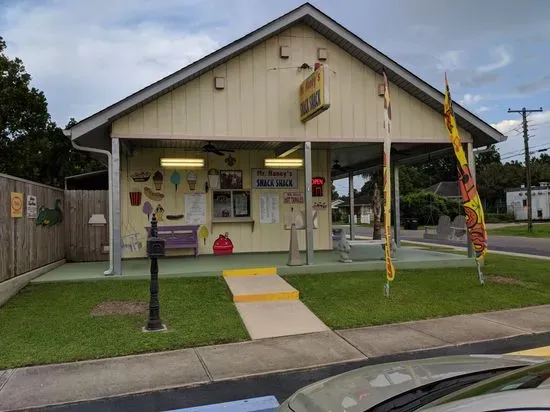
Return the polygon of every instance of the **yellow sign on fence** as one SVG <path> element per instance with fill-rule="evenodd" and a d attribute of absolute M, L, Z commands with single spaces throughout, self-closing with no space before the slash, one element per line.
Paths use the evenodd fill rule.
<path fill-rule="evenodd" d="M 19 218 L 23 217 L 23 193 L 17 192 L 11 192 L 11 217 L 14 218 Z"/>
<path fill-rule="evenodd" d="M 300 104 L 300 120 L 305 123 L 330 107 L 329 95 L 329 83 L 327 73 L 327 67 L 324 65 L 320 65 L 312 74 L 301 83 L 299 92 Z"/>

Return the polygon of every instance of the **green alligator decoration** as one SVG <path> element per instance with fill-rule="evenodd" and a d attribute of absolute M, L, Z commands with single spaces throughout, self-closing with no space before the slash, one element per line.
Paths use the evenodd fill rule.
<path fill-rule="evenodd" d="M 50 227 L 58 224 L 63 221 L 63 216 L 61 208 L 61 200 L 57 198 L 55 205 L 53 209 L 46 208 L 45 206 L 40 207 L 38 215 L 36 221 L 36 226 L 43 226 Z"/>

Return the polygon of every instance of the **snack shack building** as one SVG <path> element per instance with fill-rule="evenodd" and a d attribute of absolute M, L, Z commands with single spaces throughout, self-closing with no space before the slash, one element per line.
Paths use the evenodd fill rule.
<path fill-rule="evenodd" d="M 443 94 L 423 81 L 309 4 L 305 4 L 205 57 L 87 118 L 66 131 L 77 148 L 104 154 L 109 157 L 111 209 L 109 223 L 111 231 L 112 272 L 121 274 L 121 259 L 146 257 L 145 241 L 153 212 L 159 218 L 159 228 L 166 230 L 168 255 L 288 251 L 291 222 L 298 228 L 298 245 L 307 252 L 305 263 L 314 263 L 315 251 L 332 250 L 331 201 L 331 182 L 336 178 L 348 177 L 381 167 L 384 130 L 383 120 L 382 69 L 386 70 L 389 79 L 392 104 L 392 157 L 394 198 L 399 199 L 399 167 L 447 154 L 451 148 L 443 117 Z M 460 133 L 471 161 L 475 147 L 497 143 L 505 137 L 470 112 L 455 103 L 455 111 Z M 395 224 L 399 227 L 398 201 Z"/>

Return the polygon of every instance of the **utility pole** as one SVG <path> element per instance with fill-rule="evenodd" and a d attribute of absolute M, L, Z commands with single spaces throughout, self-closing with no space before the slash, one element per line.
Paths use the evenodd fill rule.
<path fill-rule="evenodd" d="M 528 232 L 531 233 L 532 231 L 532 203 L 531 182 L 531 178 L 530 157 L 528 140 L 529 138 L 528 132 L 528 128 L 527 115 L 534 112 L 542 112 L 543 110 L 541 106 L 539 109 L 527 109 L 524 107 L 520 110 L 514 110 L 508 109 L 508 113 L 521 113 L 522 117 L 523 131 L 524 142 L 525 160 L 526 173 L 527 195 L 527 210 L 528 228 Z"/>

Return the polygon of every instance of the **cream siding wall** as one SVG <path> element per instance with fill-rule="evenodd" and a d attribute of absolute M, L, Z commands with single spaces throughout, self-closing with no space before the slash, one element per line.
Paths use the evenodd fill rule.
<path fill-rule="evenodd" d="M 376 87 L 383 81 L 380 76 L 345 51 L 305 25 L 298 25 L 273 37 L 197 78 L 115 121 L 112 126 L 112 137 L 175 138 L 203 138 L 213 140 L 238 140 L 243 139 L 287 141 L 291 140 L 334 141 L 379 141 L 383 136 L 383 104 Z M 393 142 L 444 142 L 449 141 L 441 114 L 392 84 Z M 331 106 L 329 110 L 304 125 L 299 120 L 298 86 L 312 72 L 296 68 L 305 62 L 313 66 L 319 47 L 327 48 L 330 73 L 330 88 Z M 291 47 L 291 56 L 288 60 L 279 58 L 279 48 L 284 45 Z M 226 77 L 225 90 L 214 89 L 215 76 Z M 460 133 L 464 141 L 471 141 L 470 134 L 461 129 Z"/>
<path fill-rule="evenodd" d="M 143 203 L 148 200 L 154 208 L 160 203 L 165 210 L 165 214 L 181 214 L 185 212 L 184 195 L 191 192 L 185 178 L 187 171 L 179 170 L 183 180 L 176 190 L 169 177 L 174 170 L 160 168 L 160 158 L 164 156 L 177 157 L 204 157 L 208 166 L 196 172 L 198 176 L 195 192 L 204 192 L 208 168 L 243 170 L 243 190 L 251 188 L 251 168 L 264 168 L 264 158 L 273 156 L 270 151 L 238 151 L 233 154 L 237 161 L 233 167 L 228 167 L 224 162 L 224 157 L 212 155 L 175 149 L 137 149 L 132 157 L 122 157 L 121 162 L 121 201 L 122 233 L 123 239 L 136 232 L 139 236 L 143 247 L 135 252 L 123 249 L 123 258 L 146 257 L 145 244 L 146 236 L 145 227 L 149 226 L 148 217 L 142 211 Z M 247 252 L 288 251 L 290 232 L 284 229 L 284 214 L 293 206 L 295 210 L 304 210 L 304 204 L 292 205 L 283 204 L 283 191 L 304 191 L 304 174 L 302 169 L 298 171 L 298 189 L 284 190 L 273 189 L 263 190 L 251 189 L 251 202 L 252 217 L 255 221 L 254 231 L 250 223 L 212 223 L 212 189 L 207 194 L 206 225 L 210 234 L 205 243 L 199 239 L 200 254 L 211 254 L 214 240 L 221 234 L 228 232 L 235 248 L 234 253 Z M 314 231 L 314 249 L 319 250 L 331 248 L 330 212 L 330 190 L 328 152 L 324 150 L 312 150 L 313 176 L 324 176 L 327 180 L 324 187 L 324 198 L 314 198 L 314 202 L 326 202 L 327 209 L 319 211 L 319 228 Z M 166 196 L 160 202 L 154 202 L 142 194 L 142 202 L 140 206 L 130 206 L 129 192 L 136 190 L 143 192 L 144 187 L 154 188 L 151 179 L 144 183 L 136 183 L 129 176 L 136 171 L 147 171 L 154 173 L 158 169 L 165 175 L 161 191 Z M 259 212 L 261 192 L 278 193 L 280 196 L 280 209 L 279 224 L 261 224 Z M 164 219 L 158 226 L 185 225 L 185 219 L 172 221 Z M 184 255 L 191 254 L 191 250 L 169 250 L 167 255 Z M 305 248 L 305 231 L 299 231 L 299 243 L 301 250 Z M 304 157 L 300 152 L 294 155 Z"/>

